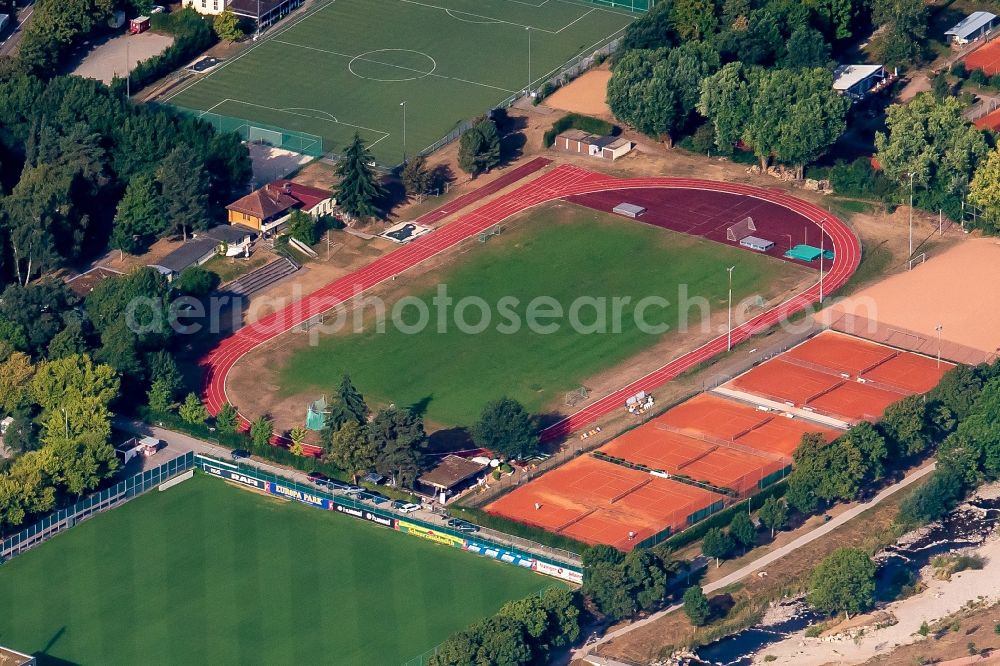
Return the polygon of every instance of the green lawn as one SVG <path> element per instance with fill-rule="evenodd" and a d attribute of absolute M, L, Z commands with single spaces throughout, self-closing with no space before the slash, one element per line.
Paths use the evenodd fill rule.
<path fill-rule="evenodd" d="M 734 303 L 750 294 L 771 292 L 775 279 L 800 275 L 798 268 L 776 259 L 565 203 L 535 209 L 485 245 L 472 240 L 451 266 L 424 280 L 414 295 L 428 305 L 432 323 L 420 333 L 410 334 L 389 323 L 381 334 L 369 323 L 361 333 L 344 333 L 320 338 L 318 345 L 298 350 L 280 370 L 279 384 L 286 396 L 328 394 L 343 373 L 349 374 L 362 392 L 374 403 L 418 406 L 434 426 L 471 425 L 486 402 L 508 394 L 534 412 L 562 404 L 566 391 L 574 389 L 599 372 L 615 366 L 672 334 L 679 320 L 679 286 L 685 283 L 691 297 L 704 296 L 716 313 L 725 313 L 728 266 L 734 266 Z M 570 304 L 579 297 L 607 298 L 607 333 L 581 334 L 564 318 L 557 332 L 542 334 L 523 326 L 515 333 L 500 332 L 499 299 L 512 296 L 520 302 L 514 310 L 524 323 L 527 303 L 537 296 L 551 296 L 568 312 Z M 444 284 L 456 304 L 465 296 L 481 297 L 492 308 L 490 327 L 478 334 L 459 331 L 452 313 L 442 334 L 437 331 L 437 308 L 431 303 L 439 284 Z M 653 334 L 640 330 L 634 316 L 636 303 L 648 295 L 667 298 L 670 307 L 651 307 L 645 311 L 646 322 L 670 325 L 671 333 Z M 613 297 L 631 297 L 623 309 L 621 332 L 613 332 L 610 302 Z M 595 323 L 594 308 L 584 307 L 577 318 L 584 324 Z M 475 325 L 480 319 L 479 309 L 469 308 L 464 320 Z M 415 306 L 403 310 L 406 324 L 418 318 Z M 699 309 L 690 308 L 691 326 L 699 324 Z"/>
<path fill-rule="evenodd" d="M 523 597 L 553 584 L 537 574 L 329 512 L 258 496 L 201 475 L 165 492 L 153 492 L 87 522 L 0 566 L 0 643 L 28 653 L 44 653 L 54 663 L 113 664 L 398 664 L 436 645 L 480 617 L 494 613 L 506 600 Z"/>
<path fill-rule="evenodd" d="M 526 88 L 530 76 L 534 89 L 559 72 L 563 64 L 579 55 L 589 55 L 619 35 L 636 15 L 620 7 L 604 7 L 585 1 L 524 2 L 517 0 L 319 0 L 316 4 L 285 19 L 246 51 L 163 100 L 184 108 L 245 119 L 322 137 L 324 151 L 340 151 L 356 131 L 372 146 L 377 161 L 390 166 L 400 162 L 403 154 L 403 110 L 400 103 L 406 101 L 406 149 L 411 155 L 438 141 L 461 122 L 480 115 Z"/>

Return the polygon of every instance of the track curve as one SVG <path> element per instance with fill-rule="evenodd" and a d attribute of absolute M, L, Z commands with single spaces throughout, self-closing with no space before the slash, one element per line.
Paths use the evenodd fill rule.
<path fill-rule="evenodd" d="M 857 238 L 846 224 L 822 208 L 779 191 L 732 183 L 682 178 L 621 179 L 563 164 L 533 181 L 382 257 L 353 273 L 331 283 L 283 309 L 245 326 L 231 336 L 219 342 L 200 362 L 204 372 L 203 398 L 209 411 L 215 415 L 227 400 L 226 383 L 229 372 L 242 357 L 264 343 L 447 250 L 519 212 L 550 201 L 572 196 L 617 190 L 652 188 L 684 188 L 749 196 L 785 207 L 823 228 L 835 254 L 823 281 L 823 294 L 830 294 L 845 284 L 860 264 L 861 247 Z M 597 400 L 545 429 L 541 436 L 548 441 L 560 438 L 608 414 L 624 408 L 625 399 L 641 390 L 650 391 L 725 350 L 728 336 L 720 335 L 707 343 L 670 361 L 656 370 Z M 820 301 L 819 281 L 812 286 L 734 329 L 731 338 L 735 344 Z"/>

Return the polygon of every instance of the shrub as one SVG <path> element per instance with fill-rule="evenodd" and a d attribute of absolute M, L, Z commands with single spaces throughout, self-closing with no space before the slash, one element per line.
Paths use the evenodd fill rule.
<path fill-rule="evenodd" d="M 550 130 L 545 133 L 543 139 L 543 147 L 547 148 L 552 146 L 557 135 L 570 129 L 579 129 L 593 134 L 606 135 L 615 133 L 616 127 L 603 120 L 579 114 L 571 113 L 564 116 L 555 122 Z"/>

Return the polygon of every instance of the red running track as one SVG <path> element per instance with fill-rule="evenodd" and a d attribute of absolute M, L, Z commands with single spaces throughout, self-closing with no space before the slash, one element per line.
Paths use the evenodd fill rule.
<path fill-rule="evenodd" d="M 844 223 L 820 207 L 778 191 L 731 183 L 679 178 L 651 178 L 627 180 L 587 171 L 570 165 L 562 165 L 553 171 L 382 257 L 352 274 L 335 281 L 290 306 L 243 328 L 217 345 L 201 362 L 205 372 L 204 400 L 214 415 L 227 400 L 225 383 L 228 373 L 243 355 L 296 326 L 340 304 L 524 210 L 549 201 L 577 195 L 614 190 L 659 188 L 679 188 L 744 195 L 778 204 L 823 227 L 835 254 L 823 281 L 824 293 L 828 295 L 845 284 L 860 263 L 861 249 L 858 239 Z M 727 349 L 726 335 L 721 335 L 702 346 L 675 359 L 660 368 L 593 403 L 547 428 L 542 434 L 546 441 L 562 437 L 604 416 L 624 408 L 625 399 L 641 390 L 650 391 Z M 821 285 L 817 283 L 732 331 L 734 345 L 819 301 Z"/>

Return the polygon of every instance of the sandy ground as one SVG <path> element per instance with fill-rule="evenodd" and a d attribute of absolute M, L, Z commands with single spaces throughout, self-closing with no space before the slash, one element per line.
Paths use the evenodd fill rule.
<path fill-rule="evenodd" d="M 108 84 L 117 76 L 122 78 L 140 62 L 162 53 L 174 42 L 173 37 L 147 31 L 137 35 L 123 35 L 96 46 L 71 73 L 82 77 L 96 79 Z"/>
<path fill-rule="evenodd" d="M 953 575 L 950 581 L 939 580 L 925 574 L 921 578 L 928 588 L 920 594 L 889 605 L 886 610 L 894 615 L 898 622 L 892 626 L 876 630 L 869 629 L 859 636 L 840 640 L 807 639 L 802 632 L 768 648 L 754 662 L 763 664 L 765 654 L 778 658 L 768 663 L 801 666 L 829 664 L 849 664 L 860 663 L 898 647 L 924 640 L 917 632 L 924 621 L 930 625 L 961 610 L 969 603 L 994 603 L 1000 596 L 1000 540 L 995 535 L 988 543 L 971 551 L 986 559 L 986 566 L 980 570 L 968 570 Z"/>
<path fill-rule="evenodd" d="M 268 146 L 250 143 L 248 146 L 251 160 L 254 183 L 260 185 L 282 178 L 298 170 L 313 160 L 313 158 L 294 152 Z"/>
<path fill-rule="evenodd" d="M 611 117 L 611 112 L 606 102 L 607 85 L 611 78 L 610 67 L 606 64 L 587 72 L 545 99 L 543 104 L 551 108 L 588 115 L 602 117 Z"/>
<path fill-rule="evenodd" d="M 917 346 L 919 351 L 934 355 L 937 351 L 937 326 L 941 325 L 941 352 L 943 357 L 966 362 L 978 360 L 967 356 L 971 350 L 976 350 L 984 356 L 995 353 L 1000 347 L 1000 295 L 993 289 L 968 287 L 992 285 L 1000 281 L 1000 243 L 995 239 L 969 238 L 938 254 L 931 253 L 926 262 L 917 266 L 911 271 L 898 273 L 860 291 L 831 308 L 835 316 L 846 313 L 878 321 L 884 330 L 878 337 L 891 336 L 885 341 L 908 347 Z"/>

